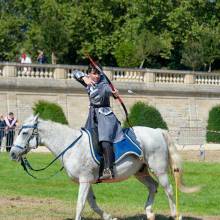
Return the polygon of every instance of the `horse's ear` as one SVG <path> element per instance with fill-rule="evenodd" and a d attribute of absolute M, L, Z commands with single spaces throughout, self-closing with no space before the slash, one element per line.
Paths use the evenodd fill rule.
<path fill-rule="evenodd" d="M 38 113 L 34 116 L 34 120 L 35 122 L 38 121 L 39 115 L 39 113 Z"/>

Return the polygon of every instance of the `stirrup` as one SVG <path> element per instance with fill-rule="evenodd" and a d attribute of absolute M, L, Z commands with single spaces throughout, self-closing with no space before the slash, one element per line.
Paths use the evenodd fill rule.
<path fill-rule="evenodd" d="M 105 168 L 103 171 L 103 173 L 101 177 L 99 178 L 100 180 L 107 179 L 113 179 L 113 175 L 114 177 L 113 173 L 110 168 Z"/>

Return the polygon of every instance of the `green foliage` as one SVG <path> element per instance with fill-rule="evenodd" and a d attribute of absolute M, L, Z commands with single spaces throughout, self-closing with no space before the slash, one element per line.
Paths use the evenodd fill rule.
<path fill-rule="evenodd" d="M 71 44 L 72 50 L 76 50 L 77 56 L 81 57 L 81 61 L 84 56 L 85 51 L 89 52 L 92 55 L 101 59 L 107 55 L 110 57 L 117 41 L 118 41 L 119 28 L 120 16 L 124 15 L 123 8 L 123 3 L 117 0 L 112 1 L 79 1 L 73 4 L 70 10 L 68 21 L 68 26 L 71 30 Z"/>
<path fill-rule="evenodd" d="M 209 115 L 207 129 L 206 138 L 208 143 L 209 142 L 220 143 L 220 133 L 210 132 L 211 131 L 215 131 L 220 132 L 220 105 L 213 107 L 209 113 Z"/>
<path fill-rule="evenodd" d="M 215 27 L 199 26 L 198 24 L 194 24 L 193 26 L 192 24 L 192 36 L 191 36 L 186 40 L 182 54 L 182 58 L 181 62 L 185 65 L 192 68 L 194 70 L 200 68 L 200 70 L 202 65 L 207 66 L 209 66 L 209 71 L 211 71 L 211 66 L 214 61 L 220 57 L 220 40 L 219 42 L 220 34 L 220 25 L 219 25 Z"/>
<path fill-rule="evenodd" d="M 140 63 L 141 60 L 136 57 L 138 56 L 135 56 L 136 52 L 136 47 L 133 42 L 124 41 L 120 43 L 115 51 L 115 57 L 118 65 L 122 67 L 137 67 Z"/>
<path fill-rule="evenodd" d="M 152 62 L 152 57 L 161 56 L 159 57 L 168 59 L 170 56 L 172 47 L 171 42 L 171 40 L 168 34 L 164 33 L 162 34 L 164 35 L 158 36 L 156 35 L 151 32 L 145 30 L 141 32 L 140 36 L 138 36 L 136 44 L 136 52 L 134 53 L 134 57 L 136 57 L 140 59 L 140 61 L 142 61 L 141 67 L 143 67 L 145 59 L 146 60 L 150 63 Z"/>
<path fill-rule="evenodd" d="M 0 60 L 10 61 L 14 61 L 18 51 L 21 43 L 24 39 L 24 35 L 20 30 L 23 25 L 23 23 L 22 19 L 17 18 L 17 20 L 14 16 L 8 15 L 7 17 L 0 19 Z"/>
<path fill-rule="evenodd" d="M 156 68 L 160 66 L 176 68 L 181 66 L 181 56 L 184 64 L 193 68 L 201 69 L 202 66 L 209 66 L 209 71 L 213 63 L 219 62 L 220 50 L 219 42 L 220 36 L 220 16 L 220 1 L 198 0 L 190 1 L 186 0 L 176 1 L 169 0 L 165 1 L 156 0 L 146 1 L 112 0 L 89 1 L 83 0 L 79 1 L 63 0 L 0 0 L 0 60 L 7 61 L 15 61 L 20 54 L 23 47 L 27 53 L 31 53 L 32 61 L 36 63 L 37 53 L 38 50 L 43 50 L 49 62 L 51 59 L 51 54 L 55 55 L 59 63 L 65 63 L 84 64 L 88 62 L 84 55 L 85 50 L 97 59 L 101 60 L 102 64 L 108 66 L 117 65 L 125 67 L 145 67 Z M 189 49 L 195 50 L 192 64 L 185 60 Z M 196 50 L 195 45 L 190 41 L 198 42 L 199 50 Z M 202 63 L 199 54 L 201 48 L 203 56 L 203 61 Z"/>
<path fill-rule="evenodd" d="M 163 119 L 161 115 L 157 109 L 151 106 L 150 106 L 143 102 L 137 102 L 131 107 L 129 115 L 129 119 L 133 127 L 134 126 L 145 126 L 153 128 L 157 128 L 168 129 L 166 122 Z M 124 123 L 125 128 L 126 127 L 128 127 L 128 125 L 126 121 Z"/>
<path fill-rule="evenodd" d="M 40 100 L 35 104 L 33 108 L 34 114 L 39 114 L 39 117 L 46 120 L 49 120 L 63 124 L 68 124 L 68 122 L 62 109 L 59 105 L 55 103 L 51 103 L 46 101 Z"/>
<path fill-rule="evenodd" d="M 214 28 L 207 27 L 203 28 L 200 34 L 200 41 L 203 47 L 203 51 L 204 61 L 205 64 L 209 65 L 209 71 L 211 71 L 211 66 L 214 61 L 219 58 L 220 58 L 220 25 L 218 24 L 219 25 Z"/>
<path fill-rule="evenodd" d="M 58 62 L 62 62 L 62 57 L 68 50 L 68 46 L 70 39 L 70 31 L 67 27 L 65 23 L 66 23 L 67 11 L 63 9 L 64 5 L 60 4 L 55 0 L 47 0 L 41 6 L 41 11 L 39 17 L 39 22 L 41 22 L 41 31 L 44 41 L 42 45 L 42 48 L 46 50 L 48 55 L 54 53 L 57 58 L 58 58 Z"/>
<path fill-rule="evenodd" d="M 199 41 L 195 41 L 194 40 L 190 41 L 187 41 L 185 45 L 184 46 L 183 50 L 181 63 L 182 63 L 186 66 L 191 67 L 193 71 L 200 67 L 204 62 L 203 50 L 202 45 Z"/>

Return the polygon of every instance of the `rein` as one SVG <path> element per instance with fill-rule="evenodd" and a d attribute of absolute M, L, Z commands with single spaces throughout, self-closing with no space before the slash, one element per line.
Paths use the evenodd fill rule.
<path fill-rule="evenodd" d="M 27 169 L 31 167 L 31 166 L 27 159 L 28 158 L 21 158 L 21 164 L 25 172 L 30 176 L 35 179 L 38 179 L 43 180 L 48 179 L 53 177 L 63 170 L 64 168 L 63 166 L 54 174 L 46 178 L 39 178 L 30 173 L 29 169 Z"/>
<path fill-rule="evenodd" d="M 40 179 L 35 176 L 31 174 L 29 170 L 36 171 L 36 172 L 45 170 L 49 167 L 57 160 L 62 156 L 62 158 L 64 154 L 71 148 L 75 145 L 82 136 L 83 134 L 81 130 L 81 133 L 79 137 L 72 142 L 74 143 L 72 143 L 65 149 L 54 159 L 46 166 L 42 168 L 38 169 L 34 169 L 29 162 L 26 157 L 21 157 L 21 164 L 25 172 L 30 176 L 36 179 Z M 62 166 L 55 174 L 49 177 L 49 178 L 54 176 L 58 173 L 62 171 L 64 168 L 64 166 Z M 46 178 L 40 178 L 43 179 L 48 179 Z"/>

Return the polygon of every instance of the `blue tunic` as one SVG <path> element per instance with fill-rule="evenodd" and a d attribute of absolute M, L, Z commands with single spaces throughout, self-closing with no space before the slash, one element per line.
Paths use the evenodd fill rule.
<path fill-rule="evenodd" d="M 74 71 L 73 73 L 76 80 L 85 86 L 88 94 L 89 95 L 90 105 L 89 113 L 85 127 L 86 129 L 91 130 L 95 130 L 98 136 L 98 141 L 107 141 L 112 143 L 116 143 L 124 139 L 124 135 L 119 120 L 117 119 L 110 106 L 110 96 L 112 95 L 112 91 L 104 76 L 101 74 L 100 79 L 94 86 L 87 86 L 81 78 L 87 75 L 82 72 L 78 71 Z"/>

